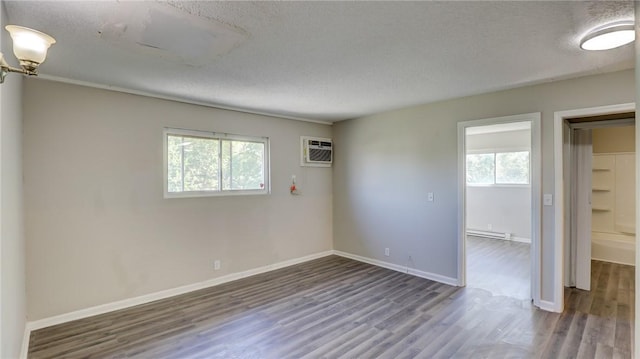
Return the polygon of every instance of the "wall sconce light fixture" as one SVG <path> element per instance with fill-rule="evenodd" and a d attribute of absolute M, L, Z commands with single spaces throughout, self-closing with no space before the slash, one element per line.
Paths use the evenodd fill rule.
<path fill-rule="evenodd" d="M 32 76 L 36 76 L 38 67 L 46 58 L 47 52 L 50 46 L 56 42 L 54 38 L 39 31 L 20 26 L 13 25 L 9 25 L 4 28 L 9 32 L 13 42 L 13 50 L 14 54 L 19 61 L 21 68 L 12 67 L 6 61 L 3 54 L 0 52 L 0 83 L 3 83 L 6 76 L 9 72 L 14 72 Z"/>

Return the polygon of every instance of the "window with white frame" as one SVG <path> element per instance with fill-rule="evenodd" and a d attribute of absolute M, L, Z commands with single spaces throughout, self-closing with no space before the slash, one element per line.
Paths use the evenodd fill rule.
<path fill-rule="evenodd" d="M 264 194 L 269 193 L 268 138 L 243 136 L 197 131 L 173 129 L 165 129 L 164 134 L 165 164 L 165 197 L 187 197 L 244 194 Z"/>
<path fill-rule="evenodd" d="M 466 181 L 468 185 L 526 185 L 530 184 L 530 151 L 515 151 L 513 152 L 470 153 L 466 155 Z"/>

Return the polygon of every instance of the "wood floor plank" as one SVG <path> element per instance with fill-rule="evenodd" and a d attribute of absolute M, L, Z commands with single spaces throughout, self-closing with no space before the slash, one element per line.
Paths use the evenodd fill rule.
<path fill-rule="evenodd" d="M 176 358 L 450 358 L 536 358 L 541 357 L 614 358 L 631 358 L 634 292 L 634 271 L 632 267 L 593 261 L 592 292 L 566 289 L 566 312 L 559 314 L 537 310 L 528 300 L 500 295 L 485 289 L 454 287 L 335 256 L 324 258 L 206 289 L 118 311 L 34 331 L 30 339 L 28 358 Z M 482 243 L 482 253 L 498 253 L 488 244 Z"/>

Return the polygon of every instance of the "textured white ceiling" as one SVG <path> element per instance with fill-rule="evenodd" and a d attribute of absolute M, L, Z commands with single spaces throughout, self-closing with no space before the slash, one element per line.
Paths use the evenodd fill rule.
<path fill-rule="evenodd" d="M 578 48 L 581 36 L 604 22 L 633 18 L 633 1 L 561 2 L 514 1 L 434 2 L 222 2 L 30 1 L 4 1 L 9 22 L 38 29 L 55 37 L 58 41 L 40 70 L 44 77 L 91 83 L 248 111 L 331 122 L 423 103 L 554 80 L 634 67 L 633 45 L 604 52 L 586 52 Z"/>

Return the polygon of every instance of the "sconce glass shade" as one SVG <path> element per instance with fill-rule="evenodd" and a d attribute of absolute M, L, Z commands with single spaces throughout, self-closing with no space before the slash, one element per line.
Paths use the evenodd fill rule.
<path fill-rule="evenodd" d="M 608 50 L 622 46 L 632 42 L 635 40 L 635 31 L 633 22 L 625 21 L 610 24 L 603 26 L 592 31 L 583 38 L 581 42 L 580 47 L 585 50 L 592 50 L 596 51 L 601 50 Z"/>
<path fill-rule="evenodd" d="M 49 47 L 56 42 L 54 38 L 39 31 L 20 26 L 13 25 L 9 25 L 5 28 L 10 34 L 13 41 L 13 50 L 15 55 L 19 60 L 22 67 L 29 71 L 35 71 L 38 65 L 42 63 L 45 60 Z"/>

